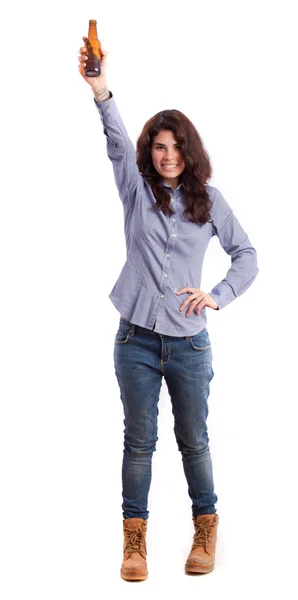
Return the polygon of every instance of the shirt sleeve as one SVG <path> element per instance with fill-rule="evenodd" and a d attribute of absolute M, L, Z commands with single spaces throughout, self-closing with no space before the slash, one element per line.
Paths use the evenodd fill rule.
<path fill-rule="evenodd" d="M 94 98 L 94 102 L 100 115 L 104 130 L 107 142 L 107 153 L 109 158 L 112 162 L 115 180 L 120 198 L 123 203 L 133 198 L 137 188 L 141 181 L 141 176 L 136 163 L 136 153 L 119 113 L 113 96 L 110 91 L 111 97 L 107 101 L 97 103 Z"/>
<path fill-rule="evenodd" d="M 235 216 L 231 208 L 218 190 L 213 188 L 212 226 L 213 234 L 217 236 L 222 247 L 231 258 L 231 265 L 224 279 L 220 282 L 211 290 L 210 294 L 216 301 L 219 309 L 224 307 L 247 290 L 253 282 L 259 271 L 257 263 L 257 254 L 248 237 Z"/>

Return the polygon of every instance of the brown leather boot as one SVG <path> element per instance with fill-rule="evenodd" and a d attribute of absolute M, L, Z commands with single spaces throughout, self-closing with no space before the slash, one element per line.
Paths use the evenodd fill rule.
<path fill-rule="evenodd" d="M 140 518 L 128 518 L 123 521 L 124 544 L 123 546 L 124 554 L 121 569 L 121 577 L 126 580 L 138 581 L 147 579 L 148 575 L 146 560 L 146 540 L 147 520 Z"/>
<path fill-rule="evenodd" d="M 216 542 L 218 521 L 219 519 L 217 514 L 203 514 L 193 518 L 195 531 L 192 548 L 186 562 L 185 569 L 187 573 L 209 573 L 214 569 L 214 565 Z"/>

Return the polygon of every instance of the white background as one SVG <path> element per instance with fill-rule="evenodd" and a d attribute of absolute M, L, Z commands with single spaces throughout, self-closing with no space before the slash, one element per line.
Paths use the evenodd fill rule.
<path fill-rule="evenodd" d="M 296 351 L 296 296 L 297 286 L 296 211 L 297 113 L 296 74 L 297 28 L 294 17 L 295 1 L 170 1 L 58 2 L 45 5 L 30 0 L 1 10 L 2 107 L 1 112 L 2 171 L 1 180 L 1 437 L 0 510 L 1 600 L 42 599 L 153 598 L 165 593 L 175 597 L 241 598 L 296 597 L 297 589 L 294 560 L 297 532 Z M 125 583 L 119 574 L 122 557 L 121 472 L 123 434 L 122 409 L 113 366 L 113 346 L 119 315 L 107 297 L 125 261 L 122 209 L 106 154 L 101 122 L 94 105 L 92 91 L 77 72 L 77 55 L 90 18 L 96 18 L 103 47 L 109 50 L 108 82 L 134 143 L 146 120 L 161 109 L 175 108 L 185 112 L 199 130 L 215 168 L 211 183 L 221 190 L 258 252 L 260 273 L 250 290 L 219 313 L 208 309 L 209 331 L 213 347 L 215 373 L 210 396 L 209 432 L 219 520 L 216 570 L 208 576 L 188 577 L 183 571 L 193 534 L 190 504 L 180 456 L 175 443 L 169 395 L 163 386 L 160 400 L 159 443 L 154 456 L 148 534 L 149 580 L 139 584 Z M 230 260 L 214 237 L 207 251 L 201 288 L 207 292 L 225 276 Z"/>

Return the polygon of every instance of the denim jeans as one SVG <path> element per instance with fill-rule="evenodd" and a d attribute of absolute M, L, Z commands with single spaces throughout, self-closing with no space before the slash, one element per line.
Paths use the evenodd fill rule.
<path fill-rule="evenodd" d="M 213 475 L 206 421 L 208 413 L 209 384 L 213 377 L 211 344 L 206 329 L 191 337 L 174 337 L 160 334 L 133 324 L 121 317 L 115 339 L 114 350 L 115 371 L 119 386 L 124 412 L 124 447 L 122 473 L 123 518 L 137 517 L 147 519 L 149 514 L 148 507 L 148 496 L 150 487 L 152 455 L 156 448 L 157 437 L 158 403 L 162 380 L 164 376 L 171 401 L 174 420 L 174 430 L 178 447 L 181 453 L 184 471 L 192 504 L 192 515 L 216 513 L 215 504 L 218 498 L 214 492 Z"/>

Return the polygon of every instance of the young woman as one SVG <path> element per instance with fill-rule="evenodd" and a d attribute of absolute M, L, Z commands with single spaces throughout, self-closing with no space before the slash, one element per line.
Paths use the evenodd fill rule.
<path fill-rule="evenodd" d="M 125 580 L 142 580 L 147 578 L 146 550 L 147 504 L 151 478 L 151 462 L 157 439 L 158 400 L 163 376 L 166 382 L 171 400 L 177 444 L 180 451 L 192 506 L 192 515 L 195 531 L 192 547 L 185 566 L 187 573 L 207 573 L 213 570 L 218 519 L 207 428 L 209 386 L 213 377 L 211 344 L 206 327 L 206 308 L 218 310 L 230 303 L 250 286 L 258 272 L 255 249 L 219 190 L 207 184 L 211 174 L 211 165 L 198 133 L 187 117 L 177 110 L 165 110 L 152 117 L 145 125 L 137 143 L 137 153 L 133 147 L 106 82 L 107 52 L 103 52 L 101 77 L 89 78 L 84 76 L 86 54 L 83 46 L 79 55 L 79 72 L 91 87 L 107 140 L 107 153 L 113 164 L 115 179 L 124 212 L 127 259 L 109 297 L 120 314 L 119 328 L 116 334 L 114 349 L 115 370 L 124 411 L 124 449 L 122 470 L 124 550 L 121 575 Z M 201 273 L 205 252 L 212 235 L 217 235 L 223 248 L 231 257 L 231 266 L 223 280 L 208 293 L 200 289 Z"/>

